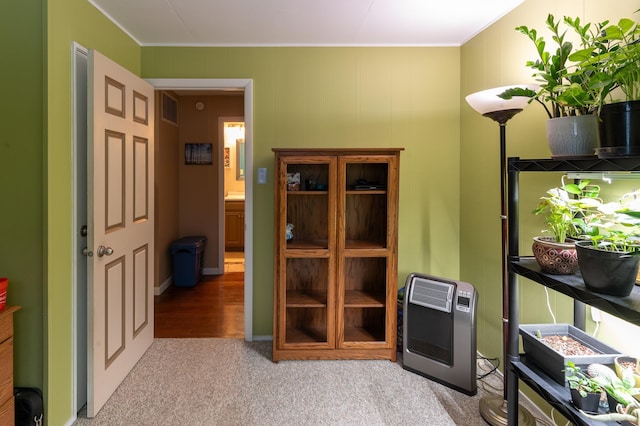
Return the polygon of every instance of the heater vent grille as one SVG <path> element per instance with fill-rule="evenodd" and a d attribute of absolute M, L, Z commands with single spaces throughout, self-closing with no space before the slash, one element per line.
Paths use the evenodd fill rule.
<path fill-rule="evenodd" d="M 452 308 L 452 303 L 455 287 L 455 285 L 451 284 L 428 281 L 420 278 L 416 278 L 410 292 L 409 299 L 410 303 L 418 305 L 448 313 L 450 313 Z"/>

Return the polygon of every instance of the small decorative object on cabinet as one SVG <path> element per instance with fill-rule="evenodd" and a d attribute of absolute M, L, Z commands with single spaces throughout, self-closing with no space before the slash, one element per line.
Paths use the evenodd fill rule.
<path fill-rule="evenodd" d="M 635 325 L 640 325 L 640 287 L 636 286 L 628 297 L 618 297 L 600 294 L 587 288 L 580 275 L 554 275 L 543 272 L 533 257 L 519 256 L 518 213 L 519 185 L 519 175 L 523 172 L 553 172 L 578 173 L 593 172 L 601 177 L 604 172 L 617 172 L 640 171 L 640 157 L 601 160 L 597 159 L 530 159 L 508 158 L 509 185 L 508 190 L 509 207 L 508 212 L 509 244 L 509 292 L 508 307 L 510 312 L 508 358 L 507 378 L 508 424 L 517 424 L 516 410 L 519 400 L 518 388 L 520 380 L 541 396 L 573 424 L 578 425 L 615 425 L 616 423 L 599 422 L 579 411 L 570 403 L 567 388 L 558 383 L 524 356 L 520 356 L 518 343 L 519 323 L 519 315 L 518 276 L 522 276 L 574 299 L 574 326 L 584 330 L 586 309 L 586 303 Z"/>
<path fill-rule="evenodd" d="M 401 148 L 383 149 L 275 149 L 275 249 L 273 361 L 293 359 L 396 359 L 397 283 L 397 235 L 399 156 Z M 288 238 L 287 224 L 295 224 L 295 238 Z M 300 188 L 299 182 L 314 181 L 315 186 Z"/>
<path fill-rule="evenodd" d="M 0 425 L 4 425 L 9 426 L 14 425 L 15 417 L 15 413 L 13 377 L 13 313 L 20 308 L 16 306 L 6 306 L 4 310 L 0 313 Z"/>

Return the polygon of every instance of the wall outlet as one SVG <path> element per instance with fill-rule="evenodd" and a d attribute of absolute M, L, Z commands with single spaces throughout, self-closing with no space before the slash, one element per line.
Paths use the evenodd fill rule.
<path fill-rule="evenodd" d="M 266 184 L 267 182 L 267 169 L 265 168 L 258 168 L 258 172 L 257 183 L 260 184 Z"/>
<path fill-rule="evenodd" d="M 591 316 L 593 321 L 596 322 L 600 322 L 601 320 L 601 313 L 599 309 L 592 307 L 591 308 Z"/>

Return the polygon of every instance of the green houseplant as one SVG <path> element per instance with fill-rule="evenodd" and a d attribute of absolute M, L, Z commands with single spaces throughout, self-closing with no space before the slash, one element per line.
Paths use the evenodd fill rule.
<path fill-rule="evenodd" d="M 583 33 L 581 48 L 569 56 L 569 60 L 577 64 L 572 76 L 586 76 L 595 83 L 591 86 L 597 90 L 594 97 L 596 101 L 600 118 L 600 132 L 601 148 L 597 153 L 602 158 L 640 154 L 640 117 L 640 25 L 632 19 L 624 18 L 615 23 L 604 22 L 594 31 Z"/>
<path fill-rule="evenodd" d="M 636 425 L 640 419 L 640 404 L 635 397 L 640 394 L 640 388 L 635 387 L 635 379 L 632 370 L 625 370 L 620 378 L 608 367 L 601 365 L 597 365 L 597 375 L 592 379 L 599 383 L 602 389 L 606 392 L 610 414 L 596 415 L 586 415 L 590 418 L 603 421 L 626 421 Z M 590 365 L 589 370 L 594 367 Z"/>
<path fill-rule="evenodd" d="M 514 96 L 526 96 L 542 105 L 550 118 L 547 122 L 547 137 L 552 157 L 593 156 L 599 143 L 598 123 L 596 113 L 598 109 L 600 89 L 597 76 L 590 71 L 579 71 L 575 69 L 576 64 L 570 60 L 575 48 L 567 37 L 567 30 L 572 29 L 585 44 L 594 38 L 590 32 L 592 27 L 601 28 L 605 23 L 594 25 L 587 23 L 582 25 L 579 18 L 564 17 L 562 22 L 549 13 L 545 25 L 551 33 L 554 44 L 552 48 L 547 45 L 547 41 L 535 29 L 524 26 L 516 27 L 516 30 L 529 38 L 536 48 L 537 58 L 526 62 L 526 66 L 534 70 L 533 76 L 540 85 L 538 92 L 523 88 L 509 89 L 498 96 L 508 100 Z M 564 23 L 565 28 L 561 28 L 561 23 Z"/>
<path fill-rule="evenodd" d="M 624 195 L 619 201 L 599 205 L 586 235 L 587 240 L 576 242 L 578 261 L 585 285 L 593 291 L 620 297 L 628 296 L 631 292 L 635 283 L 640 263 L 640 193 L 632 192 Z"/>
<path fill-rule="evenodd" d="M 595 378 L 590 377 L 586 374 L 577 366 L 573 362 L 569 361 L 565 367 L 566 379 L 569 385 L 572 402 L 577 408 L 587 412 L 597 413 L 601 394 L 603 389 L 599 381 Z"/>
<path fill-rule="evenodd" d="M 598 198 L 600 187 L 589 184 L 590 180 L 584 180 L 577 183 L 573 183 L 549 189 L 545 196 L 541 197 L 538 204 L 532 213 L 544 216 L 547 227 L 544 231 L 552 236 L 538 236 L 533 238 L 532 250 L 535 258 L 543 271 L 552 274 L 574 274 L 578 268 L 578 263 L 575 245 L 575 239 L 588 230 L 589 212 L 601 204 Z"/>

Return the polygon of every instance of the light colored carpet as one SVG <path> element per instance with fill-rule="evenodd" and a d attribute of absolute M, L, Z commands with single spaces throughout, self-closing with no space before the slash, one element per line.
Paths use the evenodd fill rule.
<path fill-rule="evenodd" d="M 478 402 L 481 394 L 470 397 L 403 369 L 400 364 L 387 361 L 271 361 L 271 342 L 248 343 L 238 339 L 156 339 L 151 347 L 94 419 L 79 418 L 74 425 L 357 425 L 485 425 L 478 412 Z"/>

